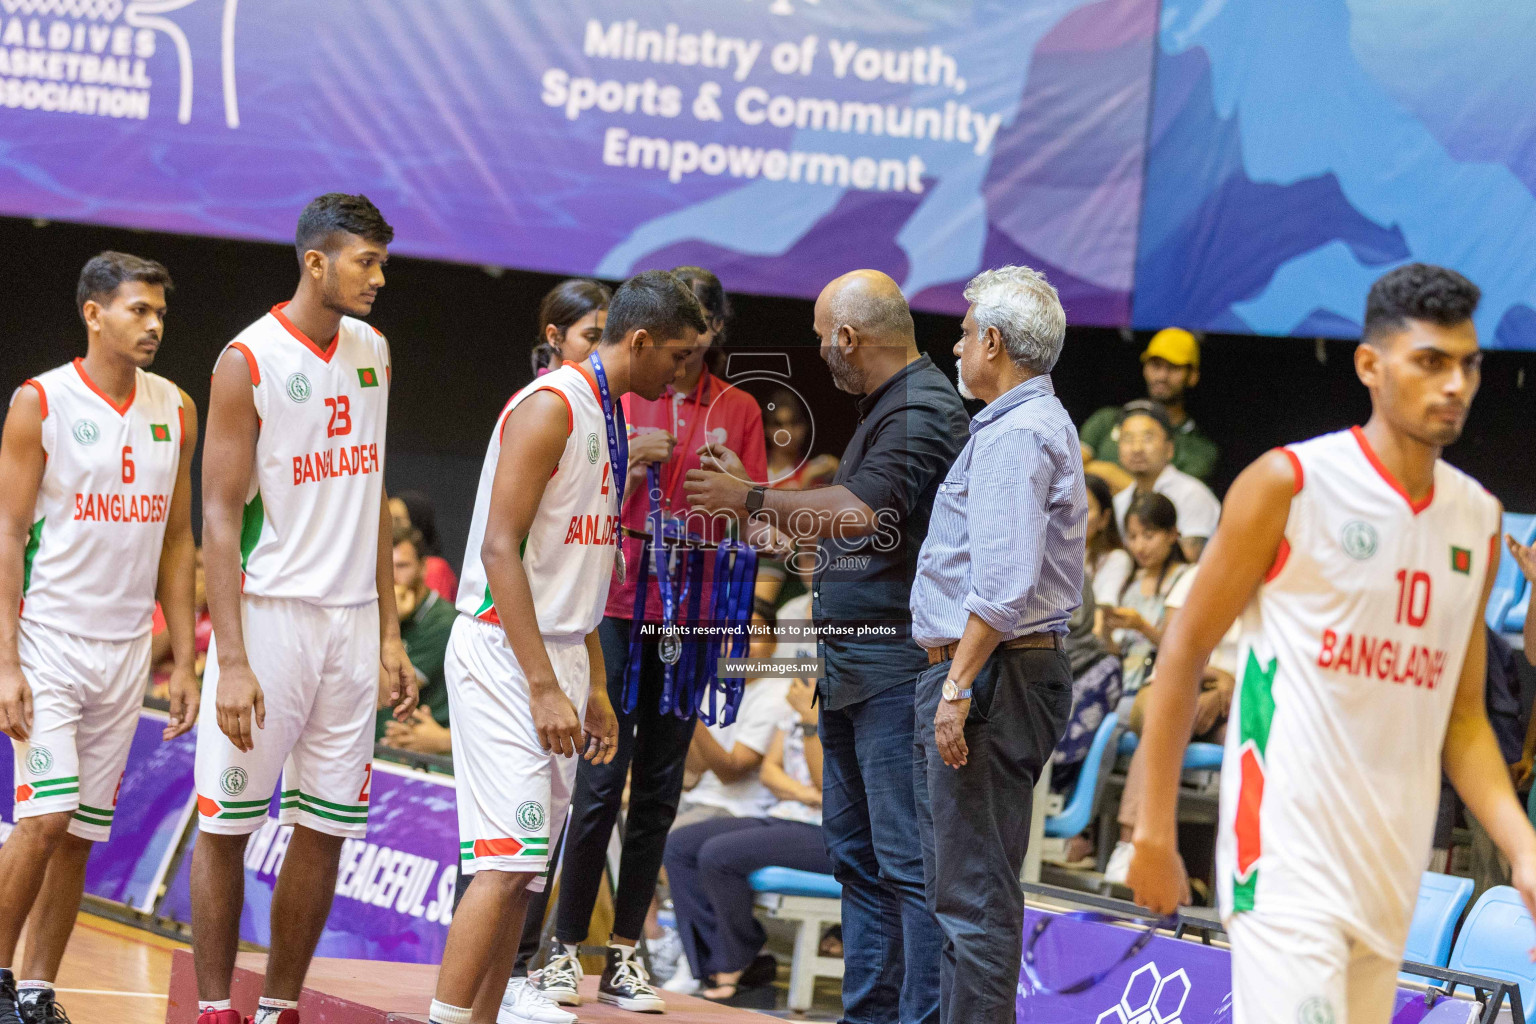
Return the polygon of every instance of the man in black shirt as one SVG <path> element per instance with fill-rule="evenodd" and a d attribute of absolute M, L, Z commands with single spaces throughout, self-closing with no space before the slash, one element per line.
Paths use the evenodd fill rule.
<path fill-rule="evenodd" d="M 914 706 L 916 677 L 927 668 L 927 657 L 910 637 L 910 590 L 937 488 L 968 438 L 968 416 L 951 380 L 917 349 L 911 312 L 895 281 L 877 271 L 856 271 L 830 283 L 816 302 L 814 326 L 836 386 L 857 396 L 860 421 L 831 486 L 801 491 L 766 490 L 746 483 L 737 459 L 722 450 L 715 462 L 722 472 L 692 471 L 686 480 L 692 504 L 711 510 L 766 518 L 785 535 L 818 542 L 811 600 L 827 671 L 820 687 L 825 839 L 843 891 L 844 1020 L 853 1024 L 928 1024 L 938 1020 L 939 963 L 943 938 L 925 903 L 914 793 Z"/>

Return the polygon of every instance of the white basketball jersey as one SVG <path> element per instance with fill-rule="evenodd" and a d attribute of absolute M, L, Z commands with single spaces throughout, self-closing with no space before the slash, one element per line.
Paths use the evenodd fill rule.
<path fill-rule="evenodd" d="M 1239 681 L 1231 711 L 1223 764 L 1218 862 L 1223 913 L 1271 909 L 1336 921 L 1384 957 L 1399 957 L 1430 850 L 1439 792 L 1443 740 L 1486 577 L 1498 555 L 1499 505 L 1475 480 L 1442 461 L 1436 463 L 1431 494 L 1414 506 L 1355 427 L 1289 447 L 1297 485 L 1276 563 L 1243 615 Z"/>
<path fill-rule="evenodd" d="M 103 641 L 127 641 L 147 635 L 151 628 L 165 527 L 179 469 L 183 431 L 183 408 L 180 390 L 170 381 L 142 370 L 136 371 L 134 391 L 125 406 L 118 407 L 87 378 L 81 359 L 26 382 L 38 392 L 42 411 L 42 440 L 46 462 L 25 554 L 21 618 L 71 634 Z"/>
<path fill-rule="evenodd" d="M 283 315 L 284 302 L 243 331 L 229 346 L 242 352 L 250 368 L 255 406 L 260 422 L 254 475 L 245 510 L 241 543 L 244 593 L 267 597 L 294 599 L 329 607 L 356 606 L 377 600 L 378 532 L 381 508 L 390 371 L 389 347 L 381 334 L 362 321 L 344 316 L 337 334 L 322 348 L 307 338 Z"/>
<path fill-rule="evenodd" d="M 619 532 L 617 493 L 612 481 L 606 428 L 599 390 L 587 367 L 569 362 L 538 379 L 513 396 L 498 419 L 482 469 L 457 602 L 459 612 L 493 623 L 499 622 L 480 555 L 496 471 L 502 449 L 502 432 L 513 409 L 530 395 L 544 389 L 560 395 L 567 405 L 569 434 L 563 456 L 548 483 L 521 553 L 532 593 L 541 635 L 556 638 L 580 638 L 593 631 L 602 619 L 614 566 Z"/>

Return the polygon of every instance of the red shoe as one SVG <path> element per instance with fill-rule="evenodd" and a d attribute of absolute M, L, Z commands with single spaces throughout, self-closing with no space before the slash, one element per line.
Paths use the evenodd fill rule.
<path fill-rule="evenodd" d="M 197 1019 L 197 1024 L 246 1024 L 234 1009 L 215 1011 L 203 1011 Z"/>

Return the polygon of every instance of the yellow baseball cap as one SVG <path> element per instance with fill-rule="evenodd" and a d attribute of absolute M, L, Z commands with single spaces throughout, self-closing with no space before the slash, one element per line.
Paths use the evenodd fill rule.
<path fill-rule="evenodd" d="M 1175 327 L 1170 327 L 1159 331 L 1153 336 L 1140 358 L 1143 363 L 1153 358 L 1160 358 L 1173 365 L 1198 367 L 1200 360 L 1199 343 L 1193 334 L 1187 330 Z"/>

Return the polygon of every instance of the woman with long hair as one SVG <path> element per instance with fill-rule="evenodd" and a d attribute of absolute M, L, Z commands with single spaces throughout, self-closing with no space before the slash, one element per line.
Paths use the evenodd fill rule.
<path fill-rule="evenodd" d="M 536 377 L 559 366 L 565 361 L 579 362 L 587 358 L 600 341 L 612 292 L 607 286 L 589 279 L 574 278 L 560 282 L 546 294 L 541 302 L 537 323 L 537 340 L 531 354 L 532 369 Z"/>
<path fill-rule="evenodd" d="M 1135 497 L 1127 513 L 1125 543 L 1136 564 L 1135 570 L 1121 587 L 1116 605 L 1104 610 L 1103 627 L 1121 652 L 1125 694 L 1134 694 L 1148 676 L 1165 628 L 1166 598 L 1189 565 L 1180 546 L 1175 505 L 1165 496 L 1154 492 Z"/>

